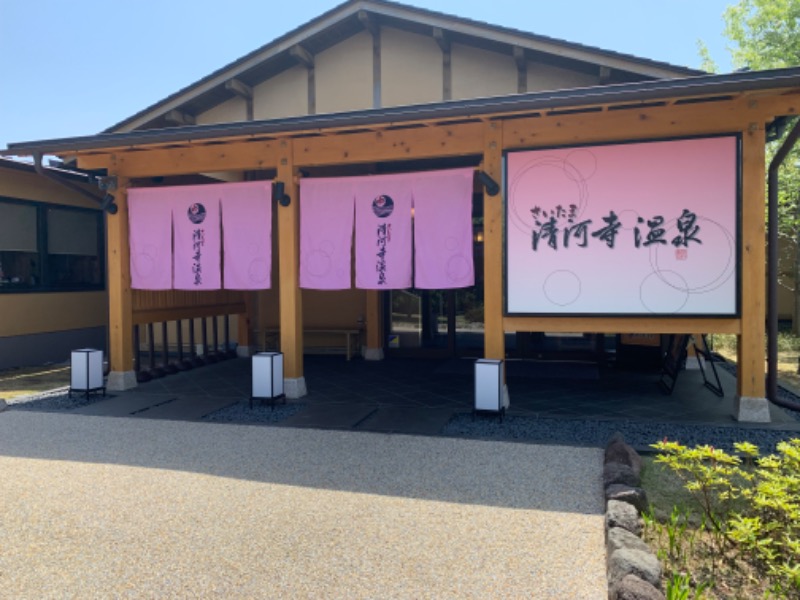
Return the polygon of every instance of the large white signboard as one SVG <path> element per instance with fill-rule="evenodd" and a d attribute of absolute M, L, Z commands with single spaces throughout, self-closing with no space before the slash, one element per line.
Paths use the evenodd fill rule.
<path fill-rule="evenodd" d="M 506 313 L 512 315 L 616 315 L 733 316 L 738 314 L 738 172 L 739 140 L 737 136 L 719 137 L 509 152 L 506 158 Z"/>

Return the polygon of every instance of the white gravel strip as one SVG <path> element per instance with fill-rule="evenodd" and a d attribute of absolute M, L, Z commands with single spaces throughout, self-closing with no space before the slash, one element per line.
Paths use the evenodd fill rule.
<path fill-rule="evenodd" d="M 6 411 L 0 415 L 0 472 L 2 476 L 2 516 L 0 522 L 0 597 L 19 598 L 487 598 L 598 599 L 607 597 L 601 487 L 602 451 L 595 449 L 391 435 Z"/>

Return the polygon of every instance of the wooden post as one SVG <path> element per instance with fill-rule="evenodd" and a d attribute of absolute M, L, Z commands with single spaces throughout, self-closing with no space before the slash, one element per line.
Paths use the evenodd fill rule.
<path fill-rule="evenodd" d="M 503 202 L 505 190 L 501 188 L 500 193 L 495 196 L 489 196 L 484 189 L 484 303 L 485 357 L 492 359 L 505 359 L 505 345 L 503 315 Z M 484 134 L 484 152 L 482 169 L 499 184 L 502 182 L 502 124 L 495 122 L 486 122 Z"/>
<path fill-rule="evenodd" d="M 366 290 L 366 347 L 364 356 L 366 360 L 380 360 L 384 359 L 383 342 L 382 312 L 381 310 L 381 292 L 377 290 Z"/>
<path fill-rule="evenodd" d="M 277 171 L 277 181 L 284 183 L 285 193 L 290 199 L 289 206 L 277 206 L 280 290 L 279 288 L 280 312 L 281 351 L 284 355 L 285 394 L 290 398 L 298 398 L 307 394 L 303 371 L 303 327 L 301 291 L 299 285 L 299 187 L 296 180 L 297 173 L 294 167 L 293 146 L 292 140 L 281 140 L 279 146 L 279 157 Z"/>
<path fill-rule="evenodd" d="M 109 317 L 109 337 L 110 371 L 107 386 L 108 390 L 123 390 L 132 388 L 137 386 L 133 363 L 133 320 L 130 263 L 127 188 L 129 183 L 127 178 L 117 175 L 117 188 L 114 194 L 118 210 L 116 214 L 107 214 L 107 262 Z"/>
<path fill-rule="evenodd" d="M 242 292 L 246 308 L 246 312 L 237 315 L 237 354 L 240 356 L 251 356 L 254 344 L 253 326 L 256 322 L 257 292 Z"/>
<path fill-rule="evenodd" d="M 743 420 L 769 421 L 769 412 L 766 400 L 765 369 L 765 320 L 766 316 L 765 263 L 765 131 L 763 123 L 752 123 L 747 131 L 743 132 L 742 149 L 742 204 L 741 275 L 741 333 L 738 337 L 738 369 L 737 392 L 739 399 L 738 419 Z"/>

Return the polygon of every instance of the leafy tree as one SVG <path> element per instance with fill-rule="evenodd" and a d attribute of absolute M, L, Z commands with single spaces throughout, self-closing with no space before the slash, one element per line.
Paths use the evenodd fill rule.
<path fill-rule="evenodd" d="M 735 67 L 757 70 L 788 67 L 800 65 L 800 0 L 741 0 L 736 4 L 728 7 L 723 16 L 725 23 L 725 34 L 736 46 L 731 50 Z"/>
<path fill-rule="evenodd" d="M 800 0 L 741 0 L 727 8 L 723 15 L 726 36 L 734 45 L 731 50 L 734 65 L 738 68 L 757 70 L 791 67 L 800 65 Z M 794 264 L 793 284 L 796 299 L 795 306 L 794 330 L 800 334 L 800 261 L 795 253 L 800 239 L 800 150 L 796 147 L 784 162 L 779 174 L 779 235 L 786 243 L 781 245 L 788 250 L 781 258 L 784 264 Z M 769 164 L 783 140 L 783 136 L 767 147 L 767 164 Z M 708 53 L 701 44 L 700 51 L 704 66 L 711 66 Z M 781 279 L 781 284 L 788 285 L 787 281 Z"/>

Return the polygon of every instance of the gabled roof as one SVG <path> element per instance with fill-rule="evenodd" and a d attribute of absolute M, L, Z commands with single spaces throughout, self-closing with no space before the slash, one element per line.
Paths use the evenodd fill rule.
<path fill-rule="evenodd" d="M 298 44 L 312 54 L 316 54 L 365 29 L 365 23 L 389 26 L 425 35 L 433 35 L 434 28 L 440 30 L 453 42 L 481 47 L 485 49 L 511 54 L 513 48 L 520 48 L 530 60 L 549 63 L 579 70 L 588 70 L 599 65 L 621 74 L 614 82 L 621 83 L 633 80 L 677 77 L 704 74 L 700 71 L 504 27 L 384 0 L 349 0 L 327 12 L 107 129 L 105 133 L 125 131 L 148 127 L 164 127 L 163 115 L 176 109 L 192 114 L 198 114 L 233 97 L 234 93 L 225 87 L 226 82 L 235 79 L 249 86 L 254 86 L 297 64 L 289 51 Z"/>

